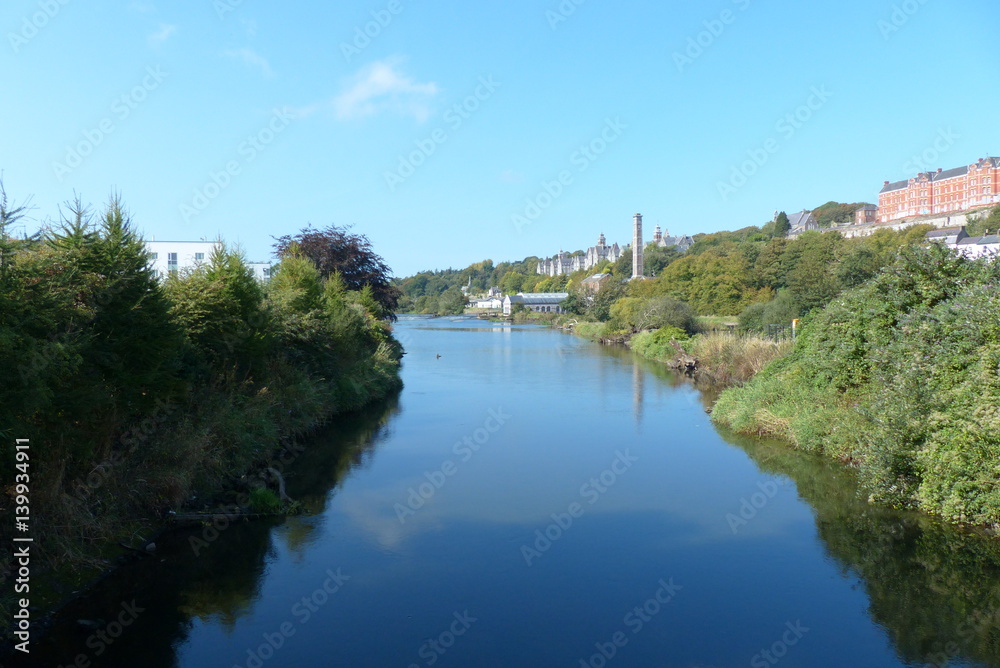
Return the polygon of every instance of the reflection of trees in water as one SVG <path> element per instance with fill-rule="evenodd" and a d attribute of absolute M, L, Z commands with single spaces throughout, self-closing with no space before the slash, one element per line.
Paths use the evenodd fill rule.
<path fill-rule="evenodd" d="M 315 517 L 297 517 L 269 522 L 235 522 L 195 556 L 189 539 L 204 537 L 201 529 L 178 530 L 159 537 L 156 557 L 136 559 L 124 565 L 84 597 L 68 605 L 55 619 L 51 631 L 33 643 L 29 666 L 72 665 L 79 654 L 85 654 L 94 667 L 115 666 L 176 667 L 175 649 L 185 642 L 194 619 L 218 621 L 224 628 L 233 629 L 240 618 L 251 611 L 259 595 L 267 562 L 274 554 L 274 541 L 278 536 L 297 555 L 313 540 L 316 529 Z M 398 395 L 362 411 L 335 419 L 334 423 L 310 439 L 306 449 L 287 469 L 290 496 L 303 501 L 308 513 L 321 513 L 331 490 L 354 468 L 368 465 L 374 447 L 388 436 L 390 419 L 399 412 Z M 83 629 L 76 620 L 86 620 L 102 631 L 133 598 L 143 611 L 119 638 L 98 655 L 86 643 L 94 629 Z M 18 666 L 19 657 L 13 657 L 11 665 Z"/>
<path fill-rule="evenodd" d="M 740 437 L 721 431 L 726 440 L 739 446 L 751 456 L 762 471 L 791 477 L 797 485 L 799 495 L 814 508 L 818 530 L 830 555 L 845 568 L 865 580 L 872 620 L 887 629 L 902 660 L 920 664 L 945 665 L 949 656 L 1000 666 L 1000 541 L 939 522 L 924 515 L 871 506 L 860 496 L 854 473 L 836 464 L 791 450 L 787 445 Z"/>
<path fill-rule="evenodd" d="M 367 468 L 370 464 L 377 446 L 391 436 L 391 421 L 401 411 L 398 394 L 393 396 L 363 412 L 341 417 L 336 423 L 322 430 L 311 438 L 309 448 L 303 452 L 289 468 L 288 494 L 302 505 L 303 515 L 289 518 L 276 532 L 296 558 L 301 559 L 307 547 L 315 541 L 321 525 L 318 516 L 324 512 L 328 502 L 337 491 L 339 485 L 350 472 Z"/>

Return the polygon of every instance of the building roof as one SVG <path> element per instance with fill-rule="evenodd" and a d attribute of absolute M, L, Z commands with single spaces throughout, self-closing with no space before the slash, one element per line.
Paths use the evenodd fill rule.
<path fill-rule="evenodd" d="M 509 297 L 511 303 L 520 303 L 532 305 L 558 303 L 566 299 L 570 295 L 567 293 L 521 293 Z"/>
<path fill-rule="evenodd" d="M 958 245 L 977 245 L 1000 244 L 1000 235 L 987 235 L 983 236 L 972 236 L 963 238 L 958 241 Z"/>
<path fill-rule="evenodd" d="M 887 184 L 880 190 L 880 194 L 893 191 L 907 188 L 909 184 L 909 180 L 904 180 L 891 183 Z"/>
<path fill-rule="evenodd" d="M 957 235 L 962 232 L 964 228 L 960 227 L 952 227 L 950 228 L 942 228 L 929 231 L 925 236 L 925 238 L 930 239 L 942 238 Z"/>
<path fill-rule="evenodd" d="M 967 175 L 968 174 L 970 165 L 962 166 L 938 172 L 921 172 L 916 175 L 918 179 L 926 176 L 929 181 L 936 182 Z M 1000 157 L 990 157 L 979 160 L 972 164 L 982 167 L 988 166 L 995 168 L 1000 167 Z M 883 193 L 898 190 L 908 187 L 910 180 L 905 180 L 885 185 L 879 193 Z"/>
<path fill-rule="evenodd" d="M 594 283 L 602 281 L 606 278 L 612 276 L 608 273 L 598 273 L 587 278 L 582 281 L 584 283 Z"/>
<path fill-rule="evenodd" d="M 875 205 L 871 204 L 867 204 L 862 207 L 856 210 L 856 212 L 859 211 L 869 211 L 876 210 L 877 212 L 878 207 Z"/>
<path fill-rule="evenodd" d="M 788 215 L 790 228 L 793 229 L 804 226 L 812 216 L 811 212 L 804 210 L 803 211 Z"/>

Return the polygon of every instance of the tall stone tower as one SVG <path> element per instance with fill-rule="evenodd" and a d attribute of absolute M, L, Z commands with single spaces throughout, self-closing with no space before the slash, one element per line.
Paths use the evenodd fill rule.
<path fill-rule="evenodd" d="M 640 278 L 644 276 L 643 257 L 643 249 L 642 216 L 639 212 L 634 217 L 633 249 L 632 247 L 633 257 L 633 270 L 632 279 Z"/>

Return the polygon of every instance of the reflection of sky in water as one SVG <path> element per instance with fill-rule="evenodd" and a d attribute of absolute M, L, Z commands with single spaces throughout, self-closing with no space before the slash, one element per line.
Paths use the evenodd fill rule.
<path fill-rule="evenodd" d="M 797 620 L 810 630 L 782 657 L 780 666 L 901 666 L 898 650 L 911 659 L 931 656 L 938 646 L 956 639 L 954 608 L 979 611 L 990 604 L 979 583 L 1000 582 L 1000 571 L 986 545 L 923 518 L 870 507 L 856 498 L 851 475 L 827 463 L 758 441 L 728 442 L 712 427 L 699 393 L 658 366 L 551 329 L 491 324 L 480 320 L 402 319 L 396 330 L 406 346 L 404 391 L 373 447 L 351 449 L 351 467 L 335 455 L 339 435 L 353 443 L 360 438 L 344 420 L 333 425 L 293 467 L 288 482 L 317 514 L 290 518 L 271 530 L 255 525 L 230 531 L 201 559 L 177 558 L 186 575 L 171 583 L 172 563 L 146 581 L 167 611 L 178 597 L 196 615 L 181 632 L 159 623 L 130 636 L 141 649 L 144 638 L 170 637 L 178 661 L 149 664 L 140 649 L 110 653 L 103 665 L 247 666 L 253 651 L 287 623 L 294 633 L 261 666 L 429 666 L 425 642 L 447 630 L 456 613 L 467 611 L 478 620 L 433 664 L 437 666 L 577 666 L 619 630 L 629 639 L 608 666 L 746 666 Z M 675 598 L 635 634 L 624 623 L 628 612 L 653 597 L 662 578 L 682 586 Z M 621 451 L 637 459 L 602 494 L 589 484 L 611 466 Z M 401 523 L 398 514 L 414 490 L 429 482 L 426 473 L 445 482 Z M 337 569 L 351 579 L 306 616 L 302 601 L 318 593 Z M 490 411 L 510 416 L 470 458 L 461 442 L 489 426 Z M 584 511 L 566 529 L 551 526 L 575 501 Z M 949 557 L 975 548 L 983 559 Z M 524 557 L 525 545 L 538 550 L 529 568 Z M 535 541 L 546 530 L 556 538 L 546 546 Z M 949 598 L 957 582 L 971 587 Z M 441 473 L 448 461 L 455 466 L 454 476 Z"/>
<path fill-rule="evenodd" d="M 647 383 L 645 363 L 562 333 L 546 330 L 482 326 L 469 346 L 454 345 L 469 339 L 466 329 L 435 326 L 424 328 L 408 349 L 403 410 L 394 426 L 396 438 L 382 447 L 371 476 L 359 481 L 339 508 L 384 547 L 395 547 L 418 532 L 439 530 L 444 522 L 455 520 L 514 524 L 549 523 L 551 513 L 564 512 L 570 503 L 581 502 L 587 515 L 651 511 L 671 513 L 696 523 L 704 537 L 725 538 L 732 535 L 724 515 L 739 509 L 739 495 L 732 499 L 733 481 L 755 474 L 756 469 L 746 458 L 734 458 L 728 449 L 687 446 L 715 434 L 693 388 L 674 387 L 655 379 Z M 760 512 L 753 531 L 778 531 L 787 523 L 811 519 L 802 504 L 775 504 L 770 513 Z M 639 459 L 594 501 L 598 489 L 588 483 L 610 467 L 619 450 Z M 463 440 L 473 439 L 494 410 L 511 416 L 475 453 Z M 455 470 L 427 500 L 411 494 L 411 490 L 427 492 L 449 461 Z M 692 475 L 691 471 L 713 471 L 711 478 Z M 757 490 L 752 481 L 742 494 L 748 497 Z M 488 389 L 500 385 L 510 389 L 501 395 Z"/>

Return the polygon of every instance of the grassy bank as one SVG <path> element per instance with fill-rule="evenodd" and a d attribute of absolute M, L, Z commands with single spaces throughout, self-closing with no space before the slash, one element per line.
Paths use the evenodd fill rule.
<path fill-rule="evenodd" d="M 949 249 L 935 247 L 905 250 L 898 262 L 869 283 L 838 298 L 807 323 L 792 354 L 767 368 L 747 385 L 724 392 L 715 406 L 714 419 L 740 432 L 781 436 L 803 450 L 819 452 L 856 466 L 874 501 L 915 508 L 955 521 L 997 527 L 1000 521 L 1000 373 L 1000 301 L 995 290 L 1000 283 L 1000 264 L 990 260 L 971 261 L 954 255 Z"/>
<path fill-rule="evenodd" d="M 636 353 L 646 358 L 675 367 L 679 358 L 688 356 L 697 360 L 697 373 L 704 379 L 717 384 L 730 385 L 743 383 L 751 379 L 771 362 L 788 354 L 793 345 L 791 341 L 775 342 L 767 338 L 755 335 L 740 335 L 725 329 L 716 329 L 692 335 L 677 327 L 667 326 L 654 330 L 630 334 L 617 328 L 614 323 L 580 322 L 572 328 L 577 335 L 595 341 L 623 342 Z"/>

